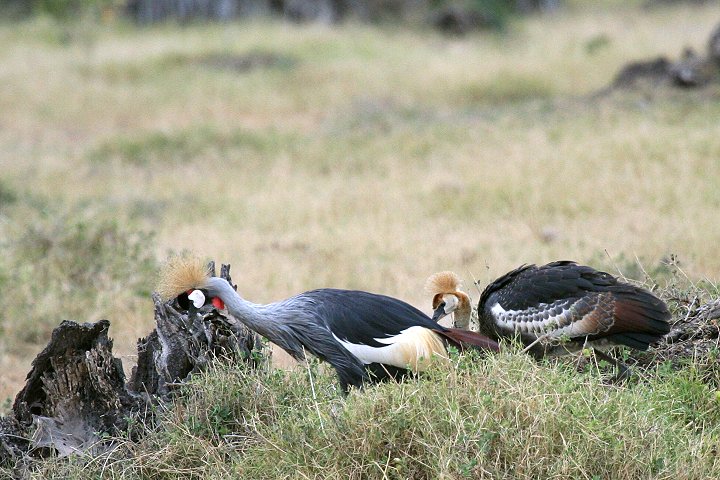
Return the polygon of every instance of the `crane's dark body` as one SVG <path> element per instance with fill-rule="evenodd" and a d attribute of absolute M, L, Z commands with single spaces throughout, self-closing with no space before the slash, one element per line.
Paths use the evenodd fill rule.
<path fill-rule="evenodd" d="M 406 329 L 417 325 L 441 332 L 447 329 L 439 325 L 418 309 L 396 298 L 362 291 L 325 288 L 305 292 L 285 302 L 305 304 L 305 312 L 314 319 L 314 323 L 325 327 L 337 344 L 337 339 L 354 344 L 380 348 L 388 346 L 377 341 L 378 339 L 394 337 Z M 335 367 L 344 390 L 349 384 L 359 388 L 363 383 L 369 381 L 378 382 L 392 378 L 399 379 L 409 374 L 410 370 L 396 366 L 373 362 L 367 364 L 359 363 L 365 369 L 361 377 L 353 370 L 349 370 L 335 359 L 324 358 L 322 352 L 335 350 L 327 346 L 312 353 Z"/>
<path fill-rule="evenodd" d="M 442 331 L 447 330 L 418 309 L 407 303 L 396 298 L 362 291 L 324 288 L 306 292 L 293 298 L 307 303 L 308 308 L 325 327 L 341 339 L 351 343 L 368 345 L 374 347 L 382 347 L 386 345 L 377 341 L 376 338 L 388 338 L 399 334 L 404 330 L 413 326 L 421 326 L 428 329 Z"/>
<path fill-rule="evenodd" d="M 534 349 L 535 353 L 558 353 L 563 350 L 576 350 L 586 345 L 597 347 L 623 345 L 643 350 L 670 331 L 670 314 L 665 303 L 646 290 L 621 282 L 611 275 L 568 261 L 559 261 L 542 266 L 524 265 L 502 276 L 487 286 L 481 295 L 478 305 L 480 331 L 493 339 L 518 337 L 528 346 L 540 338 Z"/>
<path fill-rule="evenodd" d="M 360 387 L 364 382 L 381 380 L 390 376 L 395 377 L 405 372 L 408 363 L 401 363 L 402 357 L 388 356 L 388 348 L 392 347 L 394 339 L 402 337 L 408 330 L 419 327 L 441 337 L 443 342 L 459 346 L 473 345 L 482 349 L 498 350 L 497 343 L 479 334 L 467 336 L 468 332 L 458 331 L 440 326 L 421 311 L 402 301 L 388 296 L 353 290 L 325 289 L 312 290 L 281 301 L 265 305 L 254 304 L 245 300 L 223 279 L 211 277 L 203 287 L 211 297 L 221 297 L 230 313 L 247 326 L 281 347 L 296 359 L 301 360 L 308 352 L 331 364 L 337 372 L 341 386 L 346 392 L 350 386 Z"/>

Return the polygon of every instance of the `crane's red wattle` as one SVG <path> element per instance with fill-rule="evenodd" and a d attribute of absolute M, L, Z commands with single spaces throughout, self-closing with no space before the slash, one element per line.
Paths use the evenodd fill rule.
<path fill-rule="evenodd" d="M 218 297 L 213 297 L 212 299 L 212 303 L 218 310 L 222 310 L 225 309 L 225 305 L 223 301 Z"/>

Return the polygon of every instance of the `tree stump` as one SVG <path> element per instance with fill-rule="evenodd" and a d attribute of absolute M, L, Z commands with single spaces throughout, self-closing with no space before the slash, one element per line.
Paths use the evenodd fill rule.
<path fill-rule="evenodd" d="M 121 360 L 112 356 L 112 340 L 108 338 L 109 320 L 81 324 L 65 320 L 53 332 L 49 344 L 34 360 L 25 385 L 16 397 L 11 416 L 0 418 L 0 466 L 13 466 L 26 455 L 41 456 L 51 455 L 66 456 L 76 452 L 99 452 L 111 445 L 111 436 L 127 431 L 130 419 L 142 418 L 144 424 L 152 420 L 150 405 L 172 401 L 172 393 L 192 374 L 201 371 L 214 360 L 242 362 L 249 368 L 255 368 L 261 346 L 259 337 L 237 321 L 209 305 L 199 309 L 191 308 L 186 295 L 164 302 L 154 293 L 156 328 L 146 337 L 138 340 L 138 364 L 133 370 L 130 380 L 126 382 Z M 230 281 L 229 265 L 222 265 L 220 276 Z M 211 267 L 214 276 L 214 263 Z"/>
<path fill-rule="evenodd" d="M 54 330 L 49 344 L 34 360 L 25 387 L 17 394 L 13 407 L 14 416 L 20 425 L 32 428 L 31 446 L 42 454 L 44 449 L 55 450 L 61 457 L 76 451 L 88 450 L 99 443 L 98 431 L 114 434 L 127 428 L 127 414 L 140 408 L 141 402 L 130 392 L 125 389 L 125 378 L 120 360 L 112 356 L 112 342 L 107 335 L 111 323 L 106 320 L 81 324 L 65 320 Z"/>

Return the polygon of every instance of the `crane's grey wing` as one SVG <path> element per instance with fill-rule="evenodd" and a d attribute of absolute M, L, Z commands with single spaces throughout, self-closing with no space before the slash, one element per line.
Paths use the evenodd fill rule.
<path fill-rule="evenodd" d="M 378 364 L 419 371 L 427 367 L 428 361 L 437 355 L 443 357 L 447 355 L 445 339 L 438 335 L 446 330 L 417 309 L 398 299 L 366 292 L 330 289 L 322 289 L 303 294 L 303 300 L 315 302 L 314 310 L 318 318 L 341 344 L 350 351 L 366 365 Z"/>
<path fill-rule="evenodd" d="M 297 360 L 303 360 L 307 352 L 331 364 L 336 371 L 342 390 L 347 392 L 350 386 L 360 387 L 369 379 L 362 361 L 342 345 L 323 324 L 318 322 L 313 316 L 308 316 L 306 311 L 298 310 L 293 315 L 292 302 L 287 302 L 291 310 L 283 312 L 283 320 L 274 324 L 273 329 L 272 341 Z"/>

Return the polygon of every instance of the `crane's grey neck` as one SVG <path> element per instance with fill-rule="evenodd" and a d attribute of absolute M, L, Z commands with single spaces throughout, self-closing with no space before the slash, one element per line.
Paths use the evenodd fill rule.
<path fill-rule="evenodd" d="M 218 277 L 212 277 L 208 280 L 207 287 L 208 292 L 211 297 L 218 297 L 222 299 L 229 313 L 251 329 L 265 336 L 268 336 L 269 330 L 277 321 L 274 311 L 274 304 L 264 305 L 256 304 L 243 299 L 232 287 L 226 280 Z"/>

